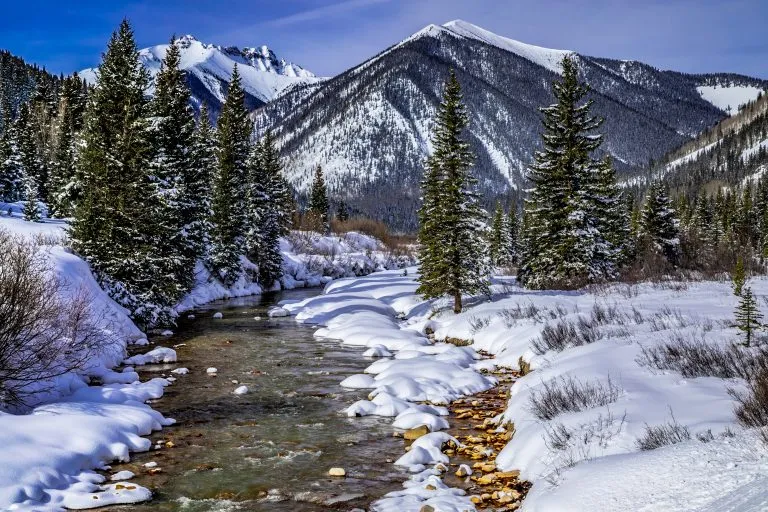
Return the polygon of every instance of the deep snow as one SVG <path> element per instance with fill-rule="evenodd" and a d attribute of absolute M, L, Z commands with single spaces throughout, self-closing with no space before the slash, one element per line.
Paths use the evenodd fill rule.
<path fill-rule="evenodd" d="M 658 370 L 638 364 L 642 349 L 679 337 L 703 336 L 708 342 L 726 345 L 736 341 L 736 331 L 730 326 L 736 301 L 728 282 L 615 285 L 588 292 L 528 291 L 518 287 L 513 278 L 498 278 L 492 287 L 493 297 L 466 298 L 471 305 L 460 315 L 452 314 L 447 300 L 425 301 L 416 296 L 415 268 L 402 272 L 384 272 L 365 277 L 333 281 L 321 296 L 282 305 L 301 322 L 322 324 L 315 336 L 337 339 L 346 344 L 368 347 L 367 355 L 380 356 L 390 351 L 395 356 L 376 359 L 363 374 L 346 378 L 341 386 L 372 389 L 369 399 L 353 404 L 346 412 L 351 415 L 374 414 L 393 417 L 395 427 L 406 428 L 424 424 L 436 431 L 446 427 L 442 404 L 493 385 L 493 381 L 477 371 L 497 365 L 517 368 L 521 356 L 534 370 L 514 384 L 506 412 L 496 420 L 501 425 L 515 428 L 515 435 L 495 461 L 501 471 L 522 470 L 521 477 L 534 483 L 522 511 L 611 511 L 618 510 L 713 511 L 759 511 L 768 507 L 768 451 L 754 433 L 737 425 L 728 388 L 744 385 L 740 379 L 725 380 L 712 377 L 684 378 L 675 372 Z M 403 491 L 386 496 L 372 507 L 378 511 L 418 511 L 426 503 L 441 511 L 473 510 L 462 491 L 439 485 L 439 472 L 426 467 L 447 460 L 428 437 L 395 463 L 415 472 Z M 538 419 L 531 407 L 531 395 L 542 391 L 543 385 L 572 377 L 582 382 L 614 388 L 608 404 L 560 414 L 549 420 Z M 598 328 L 597 342 L 537 356 L 530 346 L 547 324 L 590 316 L 596 306 L 615 315 Z M 648 427 L 673 421 L 689 428 L 692 440 L 641 452 L 636 443 Z M 437 341 L 449 336 L 474 341 L 471 346 L 461 348 L 439 342 L 431 344 L 424 333 L 427 328 L 434 330 Z M 571 435 L 565 446 L 554 447 L 550 433 L 561 426 Z M 749 283 L 758 295 L 768 295 L 768 280 L 760 278 Z M 495 359 L 478 361 L 475 349 L 495 354 Z"/>

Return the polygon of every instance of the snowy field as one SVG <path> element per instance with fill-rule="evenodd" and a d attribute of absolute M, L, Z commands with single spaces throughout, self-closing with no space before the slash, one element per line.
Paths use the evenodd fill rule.
<path fill-rule="evenodd" d="M 98 327 L 113 340 L 82 375 L 68 374 L 58 378 L 42 393 L 34 394 L 25 415 L 0 412 L 0 510 L 45 511 L 92 508 L 115 504 L 140 502 L 150 498 L 150 491 L 129 482 L 133 475 L 122 472 L 106 478 L 93 470 L 108 470 L 111 460 L 128 461 L 131 452 L 150 450 L 150 441 L 143 436 L 174 422 L 150 408 L 145 402 L 162 397 L 163 391 L 174 379 L 157 378 L 142 383 L 132 367 L 157 362 L 175 363 L 176 355 L 172 349 L 159 347 L 144 355 L 126 359 L 128 344 L 146 344 L 146 337 L 132 322 L 126 310 L 111 300 L 94 279 L 87 264 L 66 248 L 66 222 L 29 223 L 19 218 L 20 204 L 2 204 L 0 228 L 16 235 L 38 240 L 53 272 L 66 283 L 65 293 L 88 292 L 92 298 L 91 306 L 99 321 Z M 336 277 L 360 275 L 407 262 L 408 258 L 392 255 L 371 237 L 355 233 L 338 236 L 324 236 L 314 233 L 294 233 L 282 241 L 285 277 L 282 284 L 287 288 L 321 285 Z M 243 279 L 227 289 L 211 278 L 199 264 L 196 288 L 175 308 L 178 313 L 212 300 L 262 293 L 258 285 Z"/>
<path fill-rule="evenodd" d="M 439 449 L 446 439 L 441 430 L 447 428 L 444 405 L 456 398 L 494 386 L 493 380 L 478 371 L 496 365 L 518 368 L 521 362 L 533 370 L 514 384 L 506 412 L 497 419 L 498 425 L 515 430 L 515 435 L 495 461 L 501 471 L 521 470 L 521 477 L 535 484 L 523 504 L 524 511 L 768 511 L 768 451 L 755 433 L 738 425 L 729 388 L 744 389 L 743 379 L 690 376 L 654 365 L 647 355 L 668 343 L 706 343 L 727 349 L 738 337 L 731 325 L 736 299 L 728 282 L 616 285 L 587 292 L 528 291 L 517 287 L 513 278 L 498 278 L 491 297 L 468 299 L 471 305 L 460 315 L 453 314 L 447 301 L 422 301 L 416 294 L 415 267 L 407 272 L 384 272 L 357 279 L 343 279 L 327 284 L 324 295 L 282 306 L 300 322 L 320 324 L 316 337 L 337 339 L 345 344 L 367 347 L 365 355 L 376 359 L 363 374 L 346 378 L 341 386 L 371 389 L 370 398 L 352 405 L 346 412 L 351 416 L 372 414 L 393 417 L 393 426 L 404 429 L 426 424 L 434 433 L 419 440 L 397 463 L 413 472 L 403 491 L 390 494 L 375 504 L 374 511 L 419 511 L 424 504 L 443 512 L 475 509 L 462 490 L 446 488 L 434 466 L 449 459 Z M 677 443 L 650 449 L 648 432 L 662 426 L 674 432 Z M 456 338 L 474 341 L 468 348 L 429 340 L 424 333 L 432 329 L 435 339 Z M 758 296 L 768 295 L 768 279 L 753 279 L 750 284 Z M 584 397 L 558 406 L 558 393 L 568 389 Z M 558 326 L 568 334 L 568 342 L 557 346 Z M 495 355 L 493 359 L 479 360 L 478 350 Z"/>

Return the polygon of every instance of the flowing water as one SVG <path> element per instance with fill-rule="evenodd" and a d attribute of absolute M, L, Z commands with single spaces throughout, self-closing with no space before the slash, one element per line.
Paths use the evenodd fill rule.
<path fill-rule="evenodd" d="M 131 480 L 155 491 L 152 502 L 110 509 L 128 512 L 242 510 L 251 511 L 312 511 L 345 510 L 362 507 L 391 490 L 400 489 L 405 476 L 388 463 L 403 453 L 402 441 L 392 437 L 391 418 L 348 418 L 340 412 L 349 404 L 365 396 L 367 392 L 343 390 L 338 383 L 349 374 L 361 373 L 370 362 L 361 356 L 361 350 L 343 347 L 338 342 L 314 340 L 313 328 L 296 324 L 292 318 L 267 318 L 266 309 L 281 299 L 301 299 L 320 292 L 306 289 L 213 303 L 194 312 L 196 319 L 182 319 L 175 335 L 154 340 L 158 346 L 175 346 L 179 361 L 172 365 L 155 365 L 141 368 L 142 380 L 161 375 L 169 376 L 172 368 L 187 367 L 191 373 L 180 376 L 152 406 L 178 423 L 152 436 L 153 444 L 161 448 L 133 455 L 131 463 L 114 465 L 111 471 L 130 470 L 137 475 Z M 344 467 L 347 478 L 328 477 L 330 467 Z M 232 393 L 240 385 L 249 386 L 250 393 L 239 397 Z M 216 377 L 205 374 L 208 367 L 219 369 Z M 149 461 L 158 463 L 154 471 L 143 466 Z M 212 319 L 215 311 L 222 311 L 224 319 Z"/>

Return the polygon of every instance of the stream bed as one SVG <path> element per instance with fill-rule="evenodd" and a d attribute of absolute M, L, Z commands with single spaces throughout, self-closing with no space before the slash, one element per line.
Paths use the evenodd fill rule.
<path fill-rule="evenodd" d="M 137 476 L 130 480 L 153 490 L 153 500 L 142 504 L 109 508 L 125 512 L 162 511 L 321 511 L 362 509 L 389 491 L 401 489 L 406 476 L 390 463 L 404 453 L 402 440 L 392 436 L 391 418 L 368 417 L 348 418 L 341 410 L 367 394 L 365 390 L 346 390 L 338 385 L 346 376 L 362 372 L 372 362 L 361 356 L 362 349 L 348 348 L 337 342 L 313 339 L 314 328 L 297 324 L 292 318 L 267 318 L 267 309 L 282 299 L 301 299 L 320 293 L 320 289 L 302 289 L 211 303 L 193 312 L 195 318 L 182 318 L 174 335 L 152 339 L 153 346 L 175 347 L 179 363 L 138 367 L 142 380 L 158 376 L 173 376 L 178 378 L 152 406 L 178 423 L 152 435 L 154 450 L 133 454 L 129 464 L 114 464 L 109 473 L 128 470 Z M 346 478 L 328 477 L 328 470 L 334 466 L 346 469 Z M 169 371 L 182 367 L 190 369 L 188 375 L 173 375 Z M 246 395 L 234 395 L 234 390 L 243 384 L 250 389 Z M 218 369 L 215 377 L 206 373 L 209 367 Z M 214 312 L 223 312 L 223 319 L 213 319 Z"/>

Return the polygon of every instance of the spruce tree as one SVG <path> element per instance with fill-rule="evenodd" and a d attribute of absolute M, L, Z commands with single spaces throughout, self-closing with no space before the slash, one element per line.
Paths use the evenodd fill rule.
<path fill-rule="evenodd" d="M 597 242 L 593 256 L 596 267 L 600 268 L 599 277 L 610 279 L 616 278 L 620 267 L 629 262 L 632 256 L 633 249 L 631 241 L 630 212 L 627 208 L 627 203 L 622 191 L 618 185 L 614 168 L 609 156 L 596 163 L 596 193 L 591 196 L 593 200 L 593 212 L 598 230 Z"/>
<path fill-rule="evenodd" d="M 5 129 L 0 139 L 0 199 L 6 202 L 14 202 L 20 200 L 24 195 L 24 179 L 25 175 L 24 168 L 20 155 L 19 146 L 19 135 L 15 123 L 9 123 L 4 125 Z"/>
<path fill-rule="evenodd" d="M 649 188 L 641 215 L 640 224 L 640 235 L 651 250 L 663 256 L 672 264 L 676 264 L 679 256 L 680 245 L 678 228 L 679 224 L 664 186 L 660 181 L 654 181 Z"/>
<path fill-rule="evenodd" d="M 744 285 L 746 281 L 746 274 L 743 257 L 740 254 L 737 259 L 736 265 L 733 271 L 732 276 L 732 281 L 733 291 L 735 295 L 740 296 L 742 295 Z"/>
<path fill-rule="evenodd" d="M 349 218 L 349 213 L 347 205 L 344 201 L 339 201 L 336 214 L 336 219 L 341 222 L 346 222 Z"/>
<path fill-rule="evenodd" d="M 272 133 L 268 131 L 262 141 L 254 147 L 249 165 L 250 178 L 248 199 L 249 203 L 249 228 L 247 236 L 248 257 L 258 266 L 258 281 L 266 289 L 272 288 L 276 282 L 282 275 L 282 255 L 280 251 L 280 238 L 285 232 L 289 216 L 286 207 L 287 186 L 281 174 L 279 156 Z"/>
<path fill-rule="evenodd" d="M 420 272 L 418 292 L 428 298 L 436 298 L 447 294 L 454 299 L 454 312 L 459 313 L 463 309 L 462 294 L 487 292 L 490 270 L 490 262 L 487 256 L 487 246 L 483 233 L 485 229 L 485 215 L 479 204 L 479 195 L 475 192 L 476 180 L 471 173 L 473 156 L 463 134 L 468 123 L 468 115 L 462 100 L 461 86 L 452 70 L 445 85 L 443 97 L 437 115 L 436 128 L 432 138 L 433 153 L 429 158 L 422 188 L 423 202 L 420 212 L 419 241 L 422 247 Z"/>
<path fill-rule="evenodd" d="M 200 219 L 196 216 L 199 198 L 192 194 L 190 188 L 196 186 L 197 174 L 193 167 L 193 141 L 195 124 L 193 112 L 189 104 L 190 96 L 184 72 L 180 68 L 180 49 L 176 41 L 172 38 L 155 80 L 155 94 L 148 108 L 152 119 L 150 138 L 152 143 L 152 159 L 150 163 L 155 198 L 153 211 L 154 227 L 155 264 L 167 283 L 165 289 L 170 301 L 175 302 L 191 289 L 194 283 L 194 266 L 199 255 L 197 243 L 190 239 L 189 228 Z"/>
<path fill-rule="evenodd" d="M 246 206 L 246 187 L 248 160 L 250 149 L 251 125 L 244 102 L 244 94 L 239 73 L 235 65 L 227 95 L 218 120 L 216 148 L 217 166 L 212 199 L 212 226 L 210 247 L 207 264 L 210 270 L 226 285 L 232 285 L 238 278 L 241 273 L 240 257 L 245 254 Z"/>
<path fill-rule="evenodd" d="M 591 155 L 601 145 L 601 136 L 593 133 L 601 124 L 602 120 L 589 114 L 593 100 L 582 102 L 589 90 L 588 86 L 578 82 L 576 61 L 567 55 L 562 62 L 563 78 L 552 85 L 557 103 L 543 109 L 544 151 L 537 152 L 528 177 L 534 185 L 525 204 L 526 224 L 526 246 L 518 277 L 523 284 L 530 288 L 545 288 L 555 286 L 574 287 L 593 279 L 615 277 L 616 257 L 621 251 L 621 238 L 615 212 L 620 198 L 609 162 L 594 160 Z"/>
<path fill-rule="evenodd" d="M 38 186 L 34 177 L 28 175 L 25 179 L 25 202 L 23 210 L 23 215 L 25 220 L 33 222 L 39 222 L 41 219 L 41 212 L 39 206 Z"/>
<path fill-rule="evenodd" d="M 149 173 L 151 150 L 145 93 L 149 75 L 142 65 L 130 25 L 125 19 L 111 38 L 98 70 L 96 83 L 89 98 L 78 161 L 82 182 L 82 197 L 77 204 L 71 234 L 73 248 L 90 263 L 102 284 L 116 300 L 133 312 L 134 318 L 146 326 L 168 322 L 168 296 L 164 291 L 169 276 L 162 275 L 155 263 L 154 208 L 155 197 Z"/>
<path fill-rule="evenodd" d="M 322 169 L 319 164 L 315 171 L 314 178 L 311 187 L 309 201 L 309 214 L 313 217 L 313 221 L 318 223 L 317 228 L 321 229 L 324 233 L 328 233 L 329 227 L 328 217 L 329 205 L 327 190 Z"/>
<path fill-rule="evenodd" d="M 186 226 L 188 241 L 195 259 L 206 259 L 211 228 L 211 192 L 213 188 L 213 181 L 217 168 L 216 151 L 215 153 L 216 133 L 210 122 L 207 105 L 203 104 L 201 108 L 198 123 L 193 136 L 189 179 L 186 184 L 186 195 L 188 199 L 188 209 L 184 212 L 188 220 Z"/>
<path fill-rule="evenodd" d="M 497 267 L 510 265 L 510 248 L 509 229 L 506 221 L 506 217 L 500 202 L 497 201 L 496 209 L 494 213 L 491 229 L 489 236 L 489 252 L 492 265 Z"/>
<path fill-rule="evenodd" d="M 735 326 L 741 332 L 744 337 L 744 345 L 749 347 L 754 337 L 755 332 L 763 327 L 761 322 L 762 317 L 753 293 L 750 287 L 743 288 L 740 300 L 735 312 L 736 323 Z"/>
<path fill-rule="evenodd" d="M 80 79 L 76 73 L 71 77 L 65 78 L 61 86 L 57 114 L 54 125 L 54 138 L 50 177 L 50 205 L 52 216 L 61 218 L 73 216 L 75 205 L 80 197 L 82 188 L 80 181 L 79 169 L 76 164 L 78 139 L 82 126 L 87 96 Z"/>
<path fill-rule="evenodd" d="M 520 224 L 520 220 L 518 217 L 517 207 L 514 203 L 510 205 L 509 212 L 506 224 L 508 233 L 507 236 L 508 243 L 507 252 L 508 252 L 511 266 L 519 263 L 520 254 L 521 252 L 520 233 L 521 229 Z"/>

